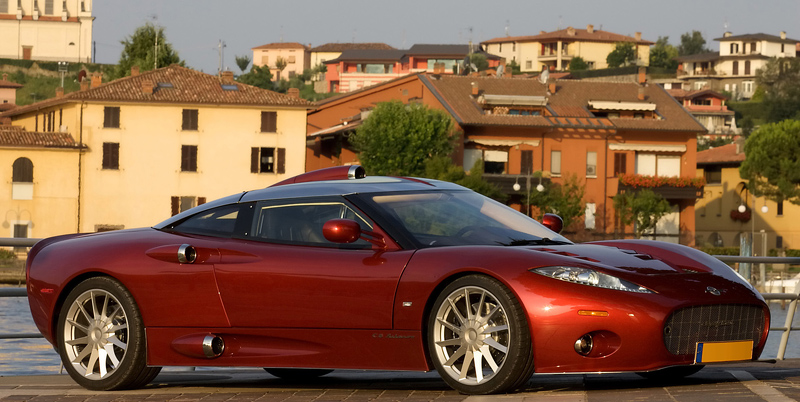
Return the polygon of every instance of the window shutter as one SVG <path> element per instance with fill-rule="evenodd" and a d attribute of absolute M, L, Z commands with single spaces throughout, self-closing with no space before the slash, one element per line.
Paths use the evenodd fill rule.
<path fill-rule="evenodd" d="M 177 215 L 180 211 L 180 197 L 175 196 L 171 196 L 171 212 L 172 216 Z"/>
<path fill-rule="evenodd" d="M 259 173 L 259 148 L 255 147 L 251 148 L 251 165 L 250 169 L 251 173 Z"/>
<path fill-rule="evenodd" d="M 285 172 L 285 158 L 286 152 L 285 148 L 278 148 L 277 151 L 277 173 L 280 174 L 284 174 Z"/>
<path fill-rule="evenodd" d="M 206 203 L 206 197 L 198 197 L 197 200 L 197 204 L 198 206 Z"/>
<path fill-rule="evenodd" d="M 277 112 L 273 112 L 261 111 L 261 132 L 277 132 Z"/>

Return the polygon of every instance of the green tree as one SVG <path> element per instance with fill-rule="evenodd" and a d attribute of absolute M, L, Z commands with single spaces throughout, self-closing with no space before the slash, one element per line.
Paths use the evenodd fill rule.
<path fill-rule="evenodd" d="M 158 67 L 164 67 L 173 64 L 178 64 L 185 67 L 185 62 L 179 58 L 178 54 L 168 41 L 164 33 L 164 28 L 150 23 L 148 23 L 143 26 L 137 28 L 133 34 L 121 42 L 123 49 L 118 63 L 110 78 L 112 80 L 130 75 L 131 67 L 135 65 L 139 67 L 140 71 L 146 71 L 153 70 L 157 64 Z"/>
<path fill-rule="evenodd" d="M 245 55 L 241 55 L 243 56 L 235 56 L 235 61 L 237 65 L 244 74 L 250 64 L 251 60 L 249 56 Z"/>
<path fill-rule="evenodd" d="M 750 192 L 758 196 L 764 196 L 775 201 L 781 201 L 786 200 L 794 204 L 800 205 L 800 120 L 786 120 L 781 122 L 765 124 L 751 134 L 745 144 L 745 158 L 740 167 L 740 174 L 743 179 L 748 180 Z"/>
<path fill-rule="evenodd" d="M 649 64 L 652 67 L 658 67 L 672 69 L 677 69 L 679 63 L 675 59 L 678 55 L 678 49 L 668 43 L 668 36 L 663 37 L 659 36 L 655 45 L 650 49 Z"/>
<path fill-rule="evenodd" d="M 506 68 L 510 71 L 511 71 L 512 75 L 516 75 L 521 74 L 521 66 L 515 61 L 517 60 L 512 60 L 506 64 Z"/>
<path fill-rule="evenodd" d="M 619 193 L 613 197 L 613 205 L 618 217 L 623 225 L 627 225 L 634 224 L 634 229 L 636 238 L 640 238 L 644 232 L 655 228 L 658 221 L 660 219 L 672 210 L 669 202 L 660 195 L 655 193 L 649 189 L 643 189 L 639 191 L 624 191 Z"/>
<path fill-rule="evenodd" d="M 777 122 L 787 119 L 800 119 L 800 58 L 776 58 L 772 57 L 765 66 L 756 72 L 756 82 L 758 87 L 763 90 L 763 99 L 768 122 Z"/>
<path fill-rule="evenodd" d="M 583 200 L 585 193 L 585 185 L 576 174 L 566 174 L 561 183 L 552 183 L 541 192 L 534 188 L 530 190 L 530 205 L 538 210 L 538 212 L 535 218 L 540 221 L 545 213 L 554 213 L 560 216 L 564 222 L 564 229 L 579 221 L 584 214 L 585 205 Z M 539 177 L 542 172 L 534 172 L 534 176 Z M 532 183 L 538 183 L 533 178 Z"/>
<path fill-rule="evenodd" d="M 681 44 L 677 47 L 678 55 L 682 56 L 698 54 L 709 52 L 705 46 L 706 42 L 701 32 L 695 30 L 690 33 L 681 34 Z"/>
<path fill-rule="evenodd" d="M 579 71 L 586 70 L 590 67 L 589 66 L 582 57 L 578 56 L 576 56 L 570 61 L 569 66 L 569 71 Z"/>
<path fill-rule="evenodd" d="M 268 66 L 259 66 L 253 65 L 248 73 L 240 75 L 237 79 L 238 82 L 258 87 L 264 89 L 273 90 L 272 75 Z"/>
<path fill-rule="evenodd" d="M 487 59 L 485 55 L 480 53 L 472 53 L 470 56 L 470 63 L 475 65 L 478 71 L 484 71 L 489 68 L 489 64 Z"/>
<path fill-rule="evenodd" d="M 634 43 L 630 42 L 619 42 L 615 44 L 615 49 L 609 53 L 606 60 L 609 67 L 614 68 L 630 64 L 635 64 L 637 58 Z"/>
<path fill-rule="evenodd" d="M 397 100 L 378 104 L 350 139 L 351 143 L 359 153 L 359 160 L 369 174 L 378 175 L 420 176 L 425 173 L 425 161 L 433 157 L 450 155 L 455 137 L 452 120 L 448 114 L 442 111 L 429 108 L 425 105 L 417 103 L 405 104 Z"/>
<path fill-rule="evenodd" d="M 282 72 L 288 65 L 288 60 L 280 56 L 278 56 L 275 61 L 275 65 L 278 70 L 277 78 L 281 79 Z"/>

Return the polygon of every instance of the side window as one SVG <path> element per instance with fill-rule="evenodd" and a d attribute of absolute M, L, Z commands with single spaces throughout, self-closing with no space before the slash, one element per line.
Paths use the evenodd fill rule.
<path fill-rule="evenodd" d="M 329 220 L 339 218 L 350 219 L 358 222 L 363 230 L 372 230 L 372 225 L 365 220 L 360 214 L 347 205 L 341 202 L 333 201 L 329 202 L 314 202 L 285 204 L 263 203 L 258 204 L 254 217 L 253 227 L 250 232 L 258 240 L 281 243 L 350 248 L 371 248 L 371 244 L 362 239 L 350 244 L 343 244 L 333 243 L 326 240 L 322 232 L 323 225 Z"/>
<path fill-rule="evenodd" d="M 240 204 L 233 204 L 220 207 L 194 215 L 176 225 L 172 230 L 183 233 L 203 235 L 219 237 L 232 237 L 236 226 L 236 222 L 240 208 Z"/>

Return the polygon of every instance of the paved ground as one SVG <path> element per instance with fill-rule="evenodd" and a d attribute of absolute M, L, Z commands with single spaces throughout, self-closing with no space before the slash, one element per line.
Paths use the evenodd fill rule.
<path fill-rule="evenodd" d="M 152 384 L 140 390 L 113 392 L 92 392 L 79 387 L 66 375 L 0 377 L 0 402 L 22 401 L 107 402 L 139 401 L 154 402 L 164 401 L 179 402 L 196 401 L 223 402 L 267 401 L 272 402 L 365 402 L 369 401 L 382 402 L 400 401 L 409 402 L 435 401 L 440 402 L 571 402 L 575 401 L 602 402 L 642 401 L 697 402 L 715 401 L 734 402 L 761 401 L 776 402 L 800 400 L 800 358 L 772 364 L 727 365 L 708 367 L 694 375 L 683 380 L 666 383 L 645 380 L 633 374 L 575 375 L 550 375 L 534 376 L 524 392 L 502 395 L 466 397 L 448 388 L 435 373 L 418 373 L 338 371 L 316 380 L 299 383 L 292 383 L 277 379 L 258 369 L 203 371 L 164 371 Z"/>

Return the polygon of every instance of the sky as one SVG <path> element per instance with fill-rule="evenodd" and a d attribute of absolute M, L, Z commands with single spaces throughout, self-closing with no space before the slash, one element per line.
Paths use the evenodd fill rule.
<path fill-rule="evenodd" d="M 299 42 L 313 47 L 332 42 L 381 42 L 404 50 L 415 44 L 467 44 L 470 40 L 476 43 L 498 37 L 532 35 L 572 27 L 585 29 L 588 24 L 605 31 L 632 36 L 641 31 L 643 39 L 655 42 L 659 37 L 667 36 L 671 45 L 678 45 L 682 34 L 696 30 L 701 32 L 710 49 L 719 50 L 717 39 L 727 30 L 736 35 L 755 33 L 778 35 L 784 30 L 789 38 L 800 39 L 800 0 L 678 0 L 662 1 L 640 0 L 557 0 L 553 1 L 523 0 L 412 0 L 396 1 L 374 0 L 123 0 L 93 0 L 94 25 L 93 37 L 96 44 L 96 62 L 116 64 L 122 50 L 120 42 L 130 36 L 136 28 L 150 22 L 163 27 L 167 39 L 189 67 L 214 74 L 220 66 L 220 41 L 224 42 L 222 62 L 225 68 L 240 74 L 234 56 L 252 56 L 252 48 L 273 42 Z"/>

